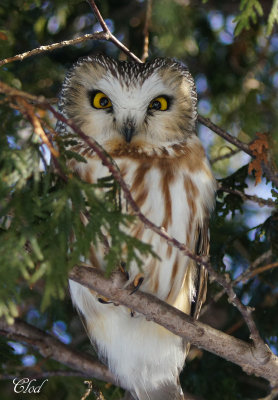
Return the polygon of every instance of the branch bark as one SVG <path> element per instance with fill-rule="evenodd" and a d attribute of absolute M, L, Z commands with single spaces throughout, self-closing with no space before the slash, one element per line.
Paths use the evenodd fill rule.
<path fill-rule="evenodd" d="M 242 150 L 253 158 L 254 155 L 248 144 L 241 141 L 220 127 L 214 124 L 211 120 L 200 115 L 198 115 L 198 121 L 207 127 L 230 143 L 235 145 L 237 148 Z M 269 160 L 268 164 L 263 163 L 262 167 L 266 177 L 278 187 L 278 173 L 273 161 Z"/>
<path fill-rule="evenodd" d="M 125 46 L 112 34 L 104 20 L 98 8 L 93 0 L 87 0 L 91 7 L 103 30 L 103 33 L 108 36 L 107 37 L 106 41 L 107 40 L 111 41 L 113 43 L 121 50 L 135 61 L 139 63 L 143 62 Z"/>
<path fill-rule="evenodd" d="M 48 45 L 44 45 L 26 52 L 15 55 L 15 56 L 0 60 L 0 67 L 8 63 L 15 61 L 22 61 L 26 58 L 36 55 L 51 51 L 52 51 L 59 48 L 84 42 L 88 40 L 109 40 L 108 37 L 107 33 L 103 32 L 97 32 L 93 34 L 86 34 L 80 37 L 74 38 L 76 39 L 67 40 L 55 43 Z"/>
<path fill-rule="evenodd" d="M 145 23 L 143 31 L 144 37 L 144 41 L 142 57 L 141 58 L 143 62 L 145 62 L 149 55 L 149 27 L 151 18 L 152 8 L 152 0 L 147 0 L 146 11 Z"/>
<path fill-rule="evenodd" d="M 15 319 L 14 325 L 9 325 L 4 318 L 0 318 L 0 335 L 5 336 L 11 340 L 14 340 L 25 343 L 36 349 L 44 357 L 53 359 L 75 370 L 77 370 L 88 376 L 88 375 L 97 379 L 103 380 L 117 385 L 116 379 L 106 366 L 102 364 L 97 360 L 87 354 L 78 351 L 62 343 L 57 339 L 51 335 L 19 319 Z"/>
<path fill-rule="evenodd" d="M 219 186 L 217 190 L 232 194 L 234 194 L 241 197 L 244 200 L 248 200 L 256 203 L 260 205 L 261 206 L 276 207 L 277 205 L 275 201 L 269 198 L 270 199 L 264 199 L 259 197 L 255 195 L 251 195 L 241 192 L 240 190 L 227 188 L 228 187 Z"/>
<path fill-rule="evenodd" d="M 278 385 L 278 358 L 264 344 L 264 351 L 253 346 L 253 345 L 228 335 L 209 326 L 197 321 L 168 304 L 149 294 L 138 291 L 130 295 L 130 288 L 123 289 L 121 280 L 117 272 L 111 275 L 110 279 L 105 278 L 102 272 L 94 268 L 86 266 L 75 266 L 69 275 L 69 278 L 95 291 L 101 295 L 109 298 L 112 302 L 126 306 L 146 316 L 147 320 L 155 322 L 163 326 L 170 331 L 186 339 L 196 346 L 200 347 L 240 366 L 247 373 L 262 377 L 270 381 L 272 385 Z"/>
<path fill-rule="evenodd" d="M 252 152 L 249 147 L 249 145 L 241 141 L 224 130 L 220 127 L 216 125 L 208 118 L 206 118 L 200 115 L 198 115 L 198 121 L 202 124 L 206 126 L 214 132 L 223 138 L 230 143 L 234 145 L 238 148 L 242 150 L 246 153 L 252 157 Z"/>

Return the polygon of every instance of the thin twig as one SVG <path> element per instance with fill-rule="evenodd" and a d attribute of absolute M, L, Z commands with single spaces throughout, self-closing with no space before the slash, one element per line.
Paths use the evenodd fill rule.
<path fill-rule="evenodd" d="M 83 383 L 88 385 L 88 387 L 85 393 L 82 397 L 81 400 L 86 400 L 88 396 L 89 396 L 92 391 L 92 381 L 83 381 L 85 382 Z"/>
<path fill-rule="evenodd" d="M 259 197 L 255 195 L 251 195 L 241 192 L 240 190 L 227 188 L 222 186 L 219 186 L 217 190 L 232 194 L 234 194 L 240 196 L 243 200 L 247 200 L 252 201 L 260 205 L 261 206 L 276 207 L 277 205 L 275 201 L 269 198 L 270 199 L 264 199 Z"/>
<path fill-rule="evenodd" d="M 28 57 L 35 55 L 42 54 L 42 53 L 52 51 L 59 48 L 71 45 L 73 45 L 90 40 L 109 40 L 106 32 L 97 32 L 93 34 L 86 34 L 80 37 L 74 38 L 76 39 L 67 40 L 56 43 L 55 43 L 48 45 L 44 45 L 26 52 L 15 55 L 15 56 L 0 60 L 0 66 L 2 66 L 8 63 L 15 61 L 21 61 Z"/>
<path fill-rule="evenodd" d="M 28 93 L 17 89 L 12 87 L 1 81 L 0 82 L 0 93 L 4 93 L 7 95 L 15 97 L 17 96 L 22 97 L 28 100 L 37 104 L 46 104 L 44 103 L 50 104 L 51 102 L 43 96 L 38 96 L 32 95 Z"/>
<path fill-rule="evenodd" d="M 149 27 L 151 19 L 152 9 L 152 0 L 147 0 L 146 13 L 145 22 L 143 31 L 144 39 L 143 51 L 141 59 L 144 63 L 145 62 L 149 55 Z"/>
<path fill-rule="evenodd" d="M 248 144 L 245 143 L 236 138 L 229 133 L 213 123 L 211 120 L 200 115 L 198 115 L 198 121 L 204 125 L 229 142 L 233 144 L 237 147 L 242 150 L 253 158 L 254 155 Z M 278 173 L 274 163 L 272 160 L 269 160 L 268 164 L 262 163 L 262 168 L 267 179 L 274 183 L 278 188 Z"/>
<path fill-rule="evenodd" d="M 252 152 L 249 147 L 249 145 L 241 141 L 232 135 L 213 123 L 209 118 L 206 118 L 200 115 L 198 115 L 198 121 L 209 128 L 210 129 L 229 142 L 233 144 L 238 148 L 242 150 L 246 153 L 252 157 L 253 156 Z"/>
<path fill-rule="evenodd" d="M 249 272 L 244 278 L 246 279 L 250 279 L 255 276 L 273 268 L 274 268 L 278 267 L 278 262 L 276 262 L 263 266 L 259 267 Z"/>
<path fill-rule="evenodd" d="M 232 157 L 232 156 L 237 154 L 242 150 L 240 149 L 230 149 L 229 147 L 229 153 L 226 153 L 222 155 L 216 157 L 212 159 L 210 159 L 210 164 L 213 164 L 219 161 Z M 225 147 L 227 147 L 226 145 Z"/>
<path fill-rule="evenodd" d="M 137 62 L 141 63 L 142 61 L 125 46 L 112 34 L 104 20 L 101 15 L 94 1 L 90 0 L 92 1 L 88 1 L 94 12 L 103 29 L 103 32 L 97 32 L 90 34 L 86 34 L 77 38 L 63 41 L 55 43 L 48 45 L 44 45 L 26 52 L 15 55 L 15 56 L 0 60 L 0 67 L 8 63 L 15 61 L 21 61 L 28 57 L 46 52 L 52 51 L 59 48 L 84 42 L 90 40 L 101 40 L 110 41 L 113 43 L 126 54 L 132 58 Z"/>
<path fill-rule="evenodd" d="M 93 393 L 95 394 L 96 398 L 96 400 L 105 400 L 105 399 L 102 393 L 99 389 L 95 389 L 93 386 Z"/>
<path fill-rule="evenodd" d="M 117 47 L 134 60 L 139 63 L 143 62 L 124 45 L 112 34 L 104 20 L 98 8 L 93 0 L 87 0 L 93 11 L 101 26 L 103 30 L 103 34 L 107 36 L 106 40 L 110 41 L 116 45 Z"/>
<path fill-rule="evenodd" d="M 268 250 L 257 258 L 249 267 L 238 276 L 235 280 L 231 282 L 233 286 L 235 286 L 240 282 L 244 282 L 250 279 L 250 275 L 252 272 L 254 270 L 263 262 L 269 259 L 272 255 L 272 251 Z M 201 316 L 207 312 L 210 307 L 211 303 L 217 303 L 222 297 L 225 293 L 225 289 L 223 289 L 217 293 L 216 294 L 209 303 L 202 307 L 202 309 L 200 313 L 200 317 Z"/>
<path fill-rule="evenodd" d="M 16 100 L 19 105 L 19 110 L 24 116 L 25 114 L 33 127 L 35 132 L 42 140 L 47 146 L 52 156 L 53 163 L 59 176 L 66 182 L 68 181 L 67 175 L 65 175 L 58 159 L 59 153 L 53 146 L 48 136 L 42 127 L 40 119 L 36 115 L 33 106 L 24 99 L 19 96 L 16 96 Z"/>
<path fill-rule="evenodd" d="M 59 153 L 53 146 L 49 140 L 43 128 L 42 127 L 40 120 L 35 114 L 35 112 L 33 106 L 29 104 L 26 100 L 18 96 L 17 100 L 18 104 L 22 105 L 27 114 L 28 118 L 33 126 L 35 132 L 41 139 L 43 143 L 47 146 L 53 157 L 57 158 L 58 156 L 59 158 Z"/>
<path fill-rule="evenodd" d="M 262 167 L 265 175 L 269 181 L 273 182 L 276 186 L 278 189 L 278 174 L 277 169 L 274 165 L 274 162 L 270 162 L 266 165 L 264 162 Z"/>

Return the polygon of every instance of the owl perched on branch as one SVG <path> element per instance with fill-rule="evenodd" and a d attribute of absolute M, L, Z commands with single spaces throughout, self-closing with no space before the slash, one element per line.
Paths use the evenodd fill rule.
<path fill-rule="evenodd" d="M 138 206 L 146 217 L 198 254 L 208 254 L 209 243 L 208 232 L 208 219 L 214 203 L 215 182 L 202 146 L 196 135 L 197 99 L 193 78 L 185 67 L 173 60 L 158 58 L 149 63 L 119 62 L 103 55 L 81 58 L 68 74 L 63 85 L 60 101 L 60 109 L 64 116 L 73 120 L 87 136 L 96 139 L 116 162 Z M 72 300 L 86 321 L 88 332 L 100 355 L 118 379 L 121 385 L 129 390 L 136 400 L 165 400 L 184 399 L 178 378 L 189 347 L 184 340 L 156 324 L 122 306 L 117 307 L 76 282 L 69 281 Z M 141 271 L 134 262 L 128 272 L 128 283 L 133 283 L 136 288 L 154 295 L 186 313 L 197 317 L 206 293 L 206 271 L 177 249 L 173 247 L 138 221 L 127 231 L 130 235 L 150 244 L 159 258 L 145 257 Z M 72 159 L 69 166 L 87 183 L 96 183 L 98 179 L 108 175 L 108 170 L 83 142 L 72 148 L 86 159 L 86 164 Z M 101 248 L 92 248 L 90 262 L 94 268 L 105 269 L 104 252 Z M 60 124 L 61 134 L 65 127 Z"/>

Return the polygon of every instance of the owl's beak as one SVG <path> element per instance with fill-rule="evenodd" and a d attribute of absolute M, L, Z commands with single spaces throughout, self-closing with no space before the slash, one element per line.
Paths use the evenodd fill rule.
<path fill-rule="evenodd" d="M 127 120 L 123 126 L 123 127 L 122 131 L 125 138 L 126 142 L 130 143 L 135 131 L 135 123 L 131 120 Z"/>

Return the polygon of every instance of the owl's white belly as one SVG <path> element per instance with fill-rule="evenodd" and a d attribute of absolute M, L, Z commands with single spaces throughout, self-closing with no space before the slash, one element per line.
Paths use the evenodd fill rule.
<path fill-rule="evenodd" d="M 96 344 L 101 357 L 108 363 L 109 368 L 119 379 L 121 385 L 133 391 L 157 387 L 163 382 L 169 381 L 176 384 L 176 379 L 183 366 L 185 358 L 185 346 L 181 338 L 152 322 L 146 321 L 145 317 L 137 314 L 133 318 L 125 307 L 99 303 L 96 297 L 86 288 L 70 280 L 70 290 L 73 301 L 85 317 L 92 341 Z M 197 188 L 202 190 L 202 197 L 194 198 L 194 219 L 190 205 L 190 194 L 186 193 L 185 179 L 189 173 L 185 170 L 176 170 L 173 177 L 169 181 L 166 196 L 162 181 L 164 172 L 154 167 L 144 173 L 141 188 L 133 188 L 132 195 L 139 198 L 139 190 L 145 190 L 147 194 L 141 205 L 141 210 L 151 221 L 161 227 L 167 222 L 166 230 L 169 234 L 190 247 L 194 246 L 194 236 L 190 231 L 194 231 L 195 224 L 203 218 L 204 201 L 209 209 L 212 203 L 213 191 L 208 174 L 197 171 L 195 180 L 190 174 L 191 180 Z M 187 268 L 188 259 L 176 249 L 171 247 L 164 241 L 149 229 L 142 227 L 139 237 L 143 242 L 151 243 L 155 252 L 159 255 L 160 260 L 155 260 L 151 257 L 147 257 L 144 261 L 143 267 L 145 278 L 140 290 L 152 293 L 187 313 L 190 313 L 190 305 L 194 295 L 194 269 Z M 124 177 L 131 189 L 134 182 L 134 177 L 139 164 L 136 160 L 121 158 L 116 161 L 121 170 L 125 171 Z M 88 159 L 94 175 L 93 181 L 108 174 L 107 170 L 98 160 Z M 171 202 L 171 217 L 165 219 L 167 195 Z M 129 272 L 131 282 L 139 271 L 136 265 L 131 265 Z M 84 165 L 80 164 L 78 171 L 82 179 Z M 100 251 L 97 255 L 101 265 L 103 255 Z M 131 234 L 136 231 L 136 227 L 132 227 Z"/>

